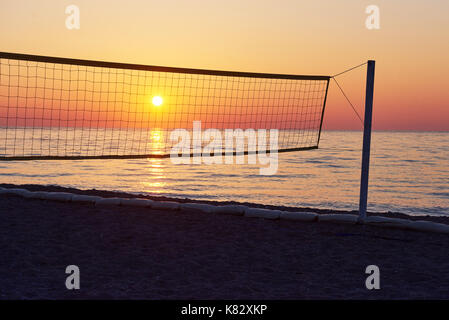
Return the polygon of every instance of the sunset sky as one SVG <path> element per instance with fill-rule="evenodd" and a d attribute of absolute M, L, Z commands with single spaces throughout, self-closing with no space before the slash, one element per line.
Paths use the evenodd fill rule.
<path fill-rule="evenodd" d="M 146 64 L 182 67 L 280 73 L 332 75 L 370 59 L 376 60 L 374 112 L 374 130 L 449 130 L 449 82 L 446 77 L 449 72 L 448 54 L 449 50 L 449 0 L 418 1 L 414 0 L 383 1 L 379 0 L 362 1 L 356 0 L 335 1 L 329 0 L 305 1 L 281 0 L 195 0 L 173 1 L 129 0 L 125 1 L 87 0 L 58 1 L 50 0 L 2 0 L 0 10 L 0 51 Z M 360 129 L 360 123 L 336 87 L 335 83 L 331 82 L 324 124 L 326 129 Z M 337 79 L 357 106 L 362 111 L 365 82 L 365 69 L 360 68 Z M 80 30 L 68 30 L 65 25 L 66 16 L 65 7 L 71 4 L 80 6 Z M 365 26 L 367 5 L 377 5 L 380 9 L 380 30 L 368 30 Z"/>

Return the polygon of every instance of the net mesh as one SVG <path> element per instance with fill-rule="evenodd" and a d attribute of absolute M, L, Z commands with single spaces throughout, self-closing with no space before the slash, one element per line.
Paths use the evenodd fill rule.
<path fill-rule="evenodd" d="M 171 139 L 170 134 L 174 129 L 185 129 L 190 132 L 195 121 L 200 122 L 201 130 L 217 129 L 221 132 L 226 129 L 279 129 L 278 144 L 279 151 L 310 149 L 318 146 L 329 80 L 327 76 L 293 76 L 157 67 L 0 53 L 0 159 L 5 160 L 67 158 L 99 158 L 166 157 L 177 142 Z M 258 147 L 246 141 L 245 152 L 252 152 Z M 199 144 L 204 145 L 210 142 L 202 140 Z"/>

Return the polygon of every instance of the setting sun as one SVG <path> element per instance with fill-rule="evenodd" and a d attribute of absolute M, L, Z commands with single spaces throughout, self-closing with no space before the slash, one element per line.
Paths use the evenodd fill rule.
<path fill-rule="evenodd" d="M 162 97 L 158 96 L 154 96 L 152 100 L 153 105 L 156 106 L 161 106 L 163 102 L 163 101 Z"/>

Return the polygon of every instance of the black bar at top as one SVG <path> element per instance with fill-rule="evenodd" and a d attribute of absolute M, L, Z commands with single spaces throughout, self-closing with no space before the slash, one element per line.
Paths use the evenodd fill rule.
<path fill-rule="evenodd" d="M 331 76 L 303 75 L 275 74 L 269 73 L 240 72 L 236 71 L 231 71 L 211 70 L 201 69 L 183 68 L 147 65 L 123 63 L 100 61 L 76 59 L 25 54 L 2 52 L 0 52 L 0 58 L 18 60 L 30 61 L 47 63 L 62 64 L 108 68 L 126 69 L 135 70 L 189 74 L 194 74 L 218 76 L 237 77 L 269 78 L 274 79 L 312 80 L 329 80 Z"/>

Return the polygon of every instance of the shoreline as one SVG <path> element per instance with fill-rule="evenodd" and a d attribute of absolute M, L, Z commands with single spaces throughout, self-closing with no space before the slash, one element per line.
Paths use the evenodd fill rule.
<path fill-rule="evenodd" d="M 124 198 L 137 198 L 148 199 L 156 201 L 175 201 L 181 203 L 192 203 L 216 205 L 242 205 L 253 208 L 258 208 L 296 212 L 294 211 L 310 212 L 318 214 L 358 214 L 357 210 L 324 209 L 309 207 L 296 207 L 277 205 L 279 206 L 246 202 L 228 201 L 204 200 L 198 200 L 189 198 L 158 196 L 124 192 L 92 189 L 80 189 L 55 185 L 18 184 L 10 184 L 0 183 L 0 188 L 20 188 L 32 191 L 59 192 L 65 192 L 83 195 L 98 196 L 106 198 L 111 198 L 115 197 Z M 372 212 L 368 211 L 366 216 L 378 216 L 403 219 L 414 221 L 420 220 L 446 224 L 449 224 L 449 216 L 421 215 L 410 215 L 398 212 Z"/>

